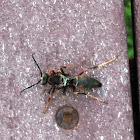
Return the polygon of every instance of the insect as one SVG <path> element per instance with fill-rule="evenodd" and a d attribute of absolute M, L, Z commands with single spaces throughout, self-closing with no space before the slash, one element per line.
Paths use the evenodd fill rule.
<path fill-rule="evenodd" d="M 47 112 L 50 100 L 56 88 L 57 89 L 63 89 L 65 93 L 65 91 L 68 86 L 73 88 L 73 93 L 76 94 L 83 94 L 95 99 L 101 102 L 106 103 L 108 103 L 107 102 L 90 94 L 86 93 L 81 93 L 76 91 L 76 87 L 83 88 L 96 89 L 101 87 L 102 85 L 99 81 L 91 77 L 87 76 L 82 76 L 83 73 L 91 69 L 96 69 L 101 67 L 111 62 L 116 60 L 120 55 L 118 55 L 114 58 L 110 60 L 99 65 L 83 69 L 83 70 L 79 72 L 76 76 L 72 78 L 67 74 L 63 71 L 65 70 L 63 69 L 74 68 L 81 66 L 83 64 L 71 66 L 62 66 L 60 67 L 60 71 L 56 72 L 52 69 L 51 68 L 50 73 L 42 72 L 33 55 L 32 53 L 32 57 L 35 63 L 35 64 L 38 68 L 40 72 L 41 78 L 38 82 L 24 89 L 20 92 L 20 94 L 25 90 L 30 88 L 40 83 L 45 86 L 47 85 L 47 83 L 51 85 L 52 86 L 50 90 L 49 91 L 49 97 L 45 108 L 43 112 L 44 113 L 46 113 Z"/>

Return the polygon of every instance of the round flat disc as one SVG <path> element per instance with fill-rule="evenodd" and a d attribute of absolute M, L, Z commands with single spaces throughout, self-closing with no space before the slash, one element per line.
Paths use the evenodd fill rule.
<path fill-rule="evenodd" d="M 56 121 L 58 125 L 59 126 L 64 129 L 73 129 L 76 125 L 77 127 L 77 125 L 79 121 L 79 115 L 77 111 L 77 110 L 70 106 L 62 106 L 62 107 L 58 109 L 55 117 Z"/>

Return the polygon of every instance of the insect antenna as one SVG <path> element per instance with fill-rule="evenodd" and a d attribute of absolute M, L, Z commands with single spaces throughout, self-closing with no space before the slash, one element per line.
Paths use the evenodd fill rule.
<path fill-rule="evenodd" d="M 40 83 L 41 81 L 40 79 L 38 82 L 24 89 L 20 92 L 20 94 L 25 90 L 30 88 Z"/>
<path fill-rule="evenodd" d="M 32 57 L 34 61 L 40 72 L 41 78 L 42 76 L 42 72 L 34 57 L 32 53 Z M 24 89 L 20 92 L 20 94 L 25 90 L 30 88 L 40 83 L 41 81 L 40 79 L 38 82 Z"/>
<path fill-rule="evenodd" d="M 32 53 L 32 57 L 34 61 L 40 72 L 41 78 L 42 76 L 42 71 L 41 70 L 34 57 Z"/>

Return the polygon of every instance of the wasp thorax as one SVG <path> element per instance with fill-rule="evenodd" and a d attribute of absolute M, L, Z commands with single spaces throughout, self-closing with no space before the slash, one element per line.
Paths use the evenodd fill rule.
<path fill-rule="evenodd" d="M 47 73 L 43 73 L 42 77 L 41 78 L 41 83 L 42 85 L 46 85 L 47 84 L 49 75 Z"/>

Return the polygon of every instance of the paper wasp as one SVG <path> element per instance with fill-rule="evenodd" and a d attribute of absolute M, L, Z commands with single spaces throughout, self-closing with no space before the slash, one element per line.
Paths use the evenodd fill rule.
<path fill-rule="evenodd" d="M 60 71 L 56 72 L 52 69 L 51 68 L 50 73 L 42 72 L 33 55 L 32 56 L 32 57 L 34 61 L 40 72 L 41 78 L 38 82 L 24 89 L 19 93 L 21 93 L 25 90 L 30 88 L 40 83 L 45 86 L 46 86 L 48 82 L 51 86 L 52 86 L 49 93 L 49 96 L 47 104 L 43 112 L 45 113 L 47 112 L 49 103 L 52 96 L 56 88 L 57 89 L 64 89 L 64 90 L 69 86 L 73 88 L 73 93 L 76 94 L 84 94 L 101 102 L 106 103 L 108 102 L 104 101 L 101 99 L 87 93 L 80 93 L 75 91 L 76 89 L 76 87 L 83 88 L 96 89 L 101 87 L 102 85 L 99 81 L 91 77 L 87 76 L 82 76 L 82 74 L 90 69 L 96 69 L 101 67 L 117 59 L 120 55 L 118 55 L 114 58 L 110 60 L 99 65 L 87 68 L 84 69 L 80 72 L 73 78 L 72 78 L 67 74 L 63 71 L 65 70 L 63 69 L 74 68 L 81 66 L 82 65 L 68 66 L 64 66 L 60 67 Z"/>

